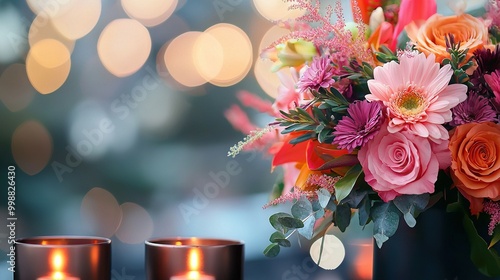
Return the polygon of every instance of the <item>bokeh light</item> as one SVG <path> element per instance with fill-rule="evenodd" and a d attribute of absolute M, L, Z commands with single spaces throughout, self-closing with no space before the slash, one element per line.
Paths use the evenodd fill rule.
<path fill-rule="evenodd" d="M 70 53 L 63 43 L 53 39 L 44 39 L 32 46 L 28 54 L 26 61 L 26 71 L 30 82 L 37 91 L 43 94 L 51 93 L 58 89 L 66 80 L 69 74 L 71 66 Z"/>
<path fill-rule="evenodd" d="M 290 10 L 289 8 L 292 3 L 286 1 L 280 0 L 253 0 L 253 4 L 260 15 L 267 19 L 271 21 L 275 21 L 293 19 L 304 14 L 304 10 L 294 9 Z"/>
<path fill-rule="evenodd" d="M 271 97 L 276 98 L 278 94 L 278 89 L 280 82 L 278 75 L 270 70 L 273 64 L 273 62 L 259 58 L 257 58 L 254 65 L 254 74 L 257 81 L 259 85 L 263 90 L 267 94 Z"/>
<path fill-rule="evenodd" d="M 41 14 L 35 18 L 31 24 L 28 35 L 29 45 L 33 46 L 40 41 L 47 39 L 53 39 L 58 41 L 65 45 L 70 53 L 74 50 L 75 41 L 67 38 L 59 33 L 55 28 L 50 18 L 45 15 Z"/>
<path fill-rule="evenodd" d="M 115 197 L 108 191 L 102 188 L 96 187 L 89 190 L 84 197 L 81 204 L 81 213 L 83 226 L 91 231 L 92 234 L 104 237 L 111 237 L 114 235 L 120 224 L 122 219 L 122 213 L 121 208 Z"/>
<path fill-rule="evenodd" d="M 178 0 L 145 0 L 141 1 L 131 0 L 121 0 L 122 7 L 129 17 L 133 18 L 137 20 L 146 26 L 155 26 L 163 22 L 172 15 L 178 3 Z"/>
<path fill-rule="evenodd" d="M 89 33 L 94 28 L 98 21 L 101 13 L 101 0 L 87 0 L 83 1 L 79 0 L 66 0 L 55 2 L 59 4 L 54 14 L 49 15 L 52 20 L 52 22 L 55 27 L 61 34 L 69 39 L 75 40 L 81 38 Z"/>
<path fill-rule="evenodd" d="M 17 127 L 12 136 L 12 141 L 11 145 L 12 149 L 12 154 L 17 165 L 26 173 L 33 176 L 43 170 L 48 163 L 52 155 L 53 147 L 52 137 L 45 127 L 39 122 L 34 120 L 30 120 L 23 123 L 18 127 Z"/>
<path fill-rule="evenodd" d="M 128 244 L 136 244 L 143 243 L 146 239 L 150 238 L 153 232 L 154 228 L 152 219 L 148 212 L 144 208 L 137 204 L 129 202 L 124 203 L 120 206 L 122 211 L 123 215 L 122 221 L 118 230 L 115 235 L 121 241 Z"/>
<path fill-rule="evenodd" d="M 15 112 L 19 111 L 23 109 L 28 106 L 33 99 L 35 95 L 35 90 L 31 85 L 28 79 L 26 72 L 26 68 L 24 64 L 15 63 L 8 66 L 8 68 L 1 74 L 0 79 L 0 98 L 4 104 L 10 111 Z"/>
<path fill-rule="evenodd" d="M 108 24 L 99 36 L 97 48 L 99 57 L 105 68 L 114 75 L 118 77 L 123 77 L 131 75 L 141 68 L 149 56 L 151 49 L 151 39 L 148 30 L 140 23 L 136 20 L 132 19 L 117 19 Z"/>
<path fill-rule="evenodd" d="M 193 47 L 200 36 L 201 36 L 202 32 L 195 31 L 191 31 L 182 34 L 172 40 L 168 45 L 165 51 L 164 60 L 168 73 L 178 82 L 183 85 L 189 87 L 194 87 L 202 85 L 208 81 L 197 71 L 193 56 Z"/>
<path fill-rule="evenodd" d="M 0 63 L 9 63 L 15 61 L 20 58 L 24 57 L 28 45 L 27 42 L 26 33 L 22 15 L 12 6 L 3 2 L 0 11 Z"/>
<path fill-rule="evenodd" d="M 224 23 L 220 23 L 209 28 L 204 32 L 211 35 L 220 43 L 223 53 L 222 67 L 217 76 L 210 80 L 210 83 L 219 86 L 230 86 L 235 84 L 242 80 L 246 76 L 252 65 L 253 59 L 252 45 L 250 40 L 246 33 L 235 25 Z"/>

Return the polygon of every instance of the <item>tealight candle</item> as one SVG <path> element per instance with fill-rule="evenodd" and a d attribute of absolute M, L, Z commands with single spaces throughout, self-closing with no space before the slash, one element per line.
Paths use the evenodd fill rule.
<path fill-rule="evenodd" d="M 190 248 L 188 254 L 188 259 L 187 261 L 189 272 L 182 275 L 178 275 L 170 277 L 170 280 L 215 280 L 214 276 L 204 274 L 200 272 L 202 263 L 203 261 L 200 249 L 195 247 L 196 248 Z"/>
<path fill-rule="evenodd" d="M 111 276 L 111 251 L 110 253 L 111 240 L 103 238 L 87 237 L 37 237 L 33 238 L 18 239 L 15 246 L 17 259 L 14 275 L 14 280 L 82 280 L 86 279 L 99 280 L 109 280 Z"/>
<path fill-rule="evenodd" d="M 239 280 L 243 279 L 244 245 L 242 242 L 228 240 L 218 239 L 184 238 L 174 238 L 170 239 L 154 239 L 146 241 L 146 279 L 151 280 L 163 279 L 174 280 Z"/>

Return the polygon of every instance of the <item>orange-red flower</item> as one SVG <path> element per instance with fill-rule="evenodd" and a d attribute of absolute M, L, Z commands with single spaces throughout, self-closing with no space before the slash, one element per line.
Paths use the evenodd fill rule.
<path fill-rule="evenodd" d="M 348 150 L 342 150 L 336 149 L 334 145 L 328 144 L 323 144 L 313 139 L 301 142 L 297 144 L 289 144 L 290 140 L 303 134 L 295 132 L 287 135 L 282 143 L 277 144 L 273 148 L 274 157 L 272 163 L 273 168 L 277 166 L 289 163 L 296 163 L 296 167 L 301 170 L 294 185 L 302 189 L 306 188 L 306 182 L 310 174 L 320 174 L 324 172 L 329 172 L 330 168 L 324 170 L 320 170 L 325 163 L 330 159 L 337 158 L 343 155 L 348 154 Z M 333 170 L 340 175 L 344 175 L 350 167 L 346 166 L 331 168 Z"/>
<path fill-rule="evenodd" d="M 467 14 L 447 16 L 436 14 L 427 19 L 420 27 L 417 22 L 413 22 L 406 26 L 406 30 L 410 39 L 416 43 L 418 50 L 427 54 L 434 53 L 436 56 L 436 62 L 440 63 L 445 58 L 450 56 L 446 50 L 447 48 L 445 38 L 448 34 L 452 34 L 457 42 L 461 42 L 461 49 L 469 49 L 467 58 L 472 57 L 473 53 L 476 49 L 480 49 L 488 45 L 488 27 L 484 20 Z"/>
<path fill-rule="evenodd" d="M 492 122 L 485 122 L 483 123 L 469 123 L 456 127 L 452 134 L 449 142 L 449 146 L 452 156 L 451 172 L 452 178 L 456 186 L 471 202 L 471 207 L 472 213 L 477 214 L 482 208 L 482 199 L 487 198 L 497 201 L 500 200 L 500 125 Z"/>

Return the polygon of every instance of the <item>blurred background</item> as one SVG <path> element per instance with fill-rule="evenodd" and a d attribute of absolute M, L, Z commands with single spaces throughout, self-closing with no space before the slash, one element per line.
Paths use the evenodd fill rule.
<path fill-rule="evenodd" d="M 275 259 L 266 259 L 262 253 L 273 230 L 267 218 L 275 212 L 288 211 L 289 207 L 261 209 L 268 201 L 271 188 L 279 176 L 279 170 L 270 173 L 270 159 L 258 154 L 246 153 L 234 158 L 227 157 L 228 149 L 245 136 L 230 126 L 223 112 L 238 101 L 235 93 L 245 89 L 271 101 L 279 84 L 278 76 L 269 71 L 271 63 L 259 59 L 260 50 L 286 33 L 271 22 L 300 15 L 302 11 L 289 11 L 281 0 L 212 0 L 208 1 L 182 0 L 0 0 L 0 164 L 0 180 L 6 181 L 8 165 L 16 168 L 16 238 L 45 235 L 95 235 L 112 238 L 113 279 L 144 279 L 144 240 L 154 237 L 191 236 L 235 239 L 245 241 L 245 279 L 371 279 L 371 229 L 349 228 L 347 233 L 339 235 L 346 247 L 346 259 L 336 271 L 326 271 L 314 266 L 308 254 L 307 241 L 301 240 L 302 249 L 296 241 Z M 7 268 L 7 228 L 0 225 L 0 279 L 11 279 Z M 7 189 L 5 184 L 1 192 L 0 220 L 7 223 Z M 264 126 L 273 119 L 245 108 L 253 123 Z M 342 1 L 346 20 L 351 20 L 349 1 Z M 322 1 L 330 5 L 335 1 Z"/>

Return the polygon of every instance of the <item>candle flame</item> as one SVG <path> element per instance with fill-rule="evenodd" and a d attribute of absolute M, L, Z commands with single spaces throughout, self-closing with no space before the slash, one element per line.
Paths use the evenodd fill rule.
<path fill-rule="evenodd" d="M 65 279 L 64 278 L 64 274 L 61 272 L 54 272 L 52 275 L 52 279 L 55 280 Z"/>
<path fill-rule="evenodd" d="M 182 245 L 182 242 L 180 241 L 176 241 L 175 244 L 175 245 L 179 246 Z"/>
<path fill-rule="evenodd" d="M 189 269 L 191 272 L 195 272 L 200 271 L 202 259 L 201 253 L 199 248 L 191 248 L 188 253 L 188 265 Z"/>
<path fill-rule="evenodd" d="M 59 250 L 55 250 L 52 255 L 51 258 L 51 262 L 52 270 L 57 272 L 61 272 L 63 269 L 65 265 L 65 258 L 63 253 Z"/>

